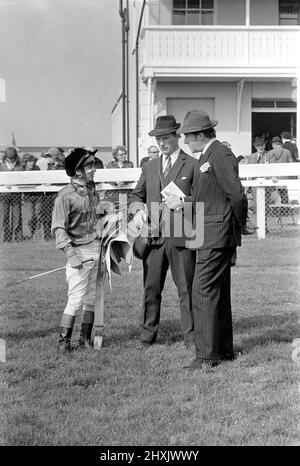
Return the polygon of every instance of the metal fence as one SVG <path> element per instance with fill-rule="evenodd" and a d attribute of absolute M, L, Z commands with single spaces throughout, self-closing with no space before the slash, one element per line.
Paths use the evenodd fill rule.
<path fill-rule="evenodd" d="M 53 204 L 58 191 L 70 181 L 67 175 L 62 171 L 24 172 L 0 173 L 0 234 L 0 241 L 6 242 L 31 240 L 36 241 L 44 241 L 51 240 L 51 224 Z M 252 223 L 258 226 L 257 235 L 260 239 L 270 236 L 292 236 L 300 234 L 300 164 L 271 164 L 267 165 L 240 165 L 240 176 L 248 199 L 249 211 L 249 217 Z M 120 193 L 128 194 L 134 186 L 141 173 L 141 169 L 106 170 L 97 170 L 95 177 L 96 184 L 102 198 L 116 201 Z"/>

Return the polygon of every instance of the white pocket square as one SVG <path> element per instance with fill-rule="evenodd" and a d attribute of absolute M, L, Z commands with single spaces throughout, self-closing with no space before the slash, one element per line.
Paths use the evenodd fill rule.
<path fill-rule="evenodd" d="M 186 180 L 188 178 L 184 176 L 185 177 L 180 178 L 183 180 Z"/>
<path fill-rule="evenodd" d="M 204 163 L 204 164 L 200 166 L 200 172 L 202 173 L 207 172 L 210 167 L 210 166 L 209 162 L 208 162 Z"/>

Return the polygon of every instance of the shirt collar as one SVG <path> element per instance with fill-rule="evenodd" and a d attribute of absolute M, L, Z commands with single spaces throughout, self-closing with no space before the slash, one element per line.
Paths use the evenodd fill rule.
<path fill-rule="evenodd" d="M 170 153 L 171 161 L 171 165 L 173 166 L 177 159 L 180 151 L 180 146 L 178 149 L 171 154 Z M 163 155 L 163 164 L 167 163 L 166 162 L 166 156 L 165 154 L 161 154 Z"/>
<path fill-rule="evenodd" d="M 85 182 L 84 181 L 77 178 L 72 178 L 71 181 L 71 183 L 73 187 L 80 195 L 84 195 L 89 194 L 87 195 L 94 194 L 95 194 L 95 184 L 93 181 Z"/>
<path fill-rule="evenodd" d="M 204 147 L 202 151 L 202 154 L 205 154 L 211 144 L 216 141 L 216 138 L 211 138 L 213 139 L 210 139 L 206 145 Z"/>

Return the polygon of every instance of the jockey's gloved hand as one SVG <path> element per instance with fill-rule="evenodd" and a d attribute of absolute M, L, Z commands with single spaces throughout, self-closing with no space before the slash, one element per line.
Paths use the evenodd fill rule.
<path fill-rule="evenodd" d="M 144 223 L 146 222 L 147 218 L 147 214 L 142 210 L 141 210 L 137 212 L 133 218 L 133 223 L 137 229 L 141 229 Z"/>
<path fill-rule="evenodd" d="M 82 269 L 83 267 L 82 262 L 78 256 L 79 255 L 75 254 L 68 258 L 70 264 L 72 268 L 78 269 Z"/>
<path fill-rule="evenodd" d="M 134 216 L 128 223 L 127 229 L 127 233 L 129 237 L 135 238 L 139 235 L 143 226 L 147 219 L 147 215 L 143 210 L 139 210 Z"/>

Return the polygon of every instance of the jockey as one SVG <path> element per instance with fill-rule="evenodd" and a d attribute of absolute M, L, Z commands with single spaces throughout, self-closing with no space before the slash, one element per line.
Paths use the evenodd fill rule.
<path fill-rule="evenodd" d="M 67 258 L 66 273 L 66 279 L 68 287 L 68 300 L 61 319 L 59 338 L 58 352 L 63 354 L 71 352 L 71 338 L 76 315 L 78 311 L 82 311 L 82 315 L 80 332 L 79 347 L 84 348 L 92 347 L 91 336 L 94 319 L 96 288 L 96 282 L 99 260 L 101 243 L 97 223 L 100 218 L 105 212 L 103 208 L 101 212 L 99 195 L 96 191 L 94 182 L 95 166 L 95 159 L 93 154 L 82 148 L 74 148 L 67 153 L 65 159 L 65 171 L 70 178 L 70 183 L 59 192 L 55 200 L 52 216 L 52 232 L 55 236 L 56 248 L 64 252 Z"/>

